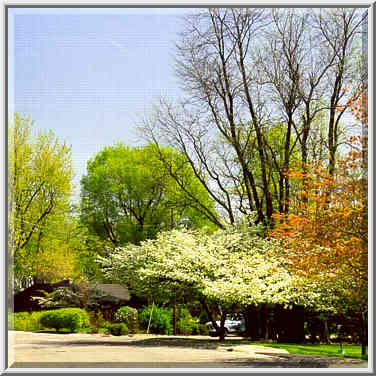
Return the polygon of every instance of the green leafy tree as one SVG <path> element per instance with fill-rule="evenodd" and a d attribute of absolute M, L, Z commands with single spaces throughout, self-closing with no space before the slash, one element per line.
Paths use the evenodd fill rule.
<path fill-rule="evenodd" d="M 73 174 L 70 149 L 65 143 L 60 143 L 51 131 L 46 133 L 42 132 L 33 133 L 32 124 L 29 118 L 15 114 L 9 126 L 8 176 L 9 196 L 9 239 L 10 259 L 14 266 L 14 276 L 17 282 L 28 279 L 48 281 L 70 274 L 74 262 L 66 238 L 62 238 L 61 233 L 67 232 L 67 217 L 69 213 L 69 199 L 72 189 L 72 178 Z"/>
<path fill-rule="evenodd" d="M 183 186 L 179 186 L 169 175 L 158 158 L 154 146 L 148 146 L 137 148 L 131 148 L 119 143 L 114 146 L 106 147 L 96 155 L 94 159 L 88 162 L 88 174 L 82 178 L 81 207 L 81 219 L 83 224 L 87 225 L 90 232 L 116 245 L 128 242 L 137 243 L 146 238 L 154 237 L 159 230 L 177 227 L 185 224 L 194 227 L 200 227 L 211 224 L 199 207 L 203 201 L 206 205 L 212 205 L 206 192 L 195 179 L 191 169 L 184 161 L 182 157 L 170 149 L 163 149 L 163 156 L 173 162 L 175 168 L 184 180 Z M 199 201 L 195 200 L 188 194 L 193 191 L 199 197 Z"/>

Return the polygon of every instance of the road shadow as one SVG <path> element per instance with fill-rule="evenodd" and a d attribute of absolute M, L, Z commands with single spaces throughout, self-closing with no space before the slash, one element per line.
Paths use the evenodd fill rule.
<path fill-rule="evenodd" d="M 292 356 L 284 359 L 272 358 L 268 359 L 242 358 L 202 362 L 16 362 L 9 368 L 265 368 L 269 369 L 282 368 L 362 368 L 367 368 L 368 364 L 364 362 L 344 363 L 334 359 L 309 358 L 290 355 Z"/>
<path fill-rule="evenodd" d="M 216 349 L 221 346 L 233 346 L 237 344 L 232 341 L 231 343 L 221 342 L 217 340 L 195 339 L 187 338 L 159 338 L 137 339 L 132 339 L 132 337 L 121 337 L 126 339 L 124 340 L 116 340 L 111 338 L 111 340 L 104 337 L 96 337 L 92 339 L 63 340 L 65 341 L 53 340 L 33 340 L 30 344 L 46 345 L 69 346 L 111 346 L 134 347 L 167 347 L 207 349 Z"/>

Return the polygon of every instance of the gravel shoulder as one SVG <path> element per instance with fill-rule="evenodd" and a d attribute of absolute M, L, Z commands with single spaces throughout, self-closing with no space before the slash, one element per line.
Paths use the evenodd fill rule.
<path fill-rule="evenodd" d="M 168 336 L 139 334 L 131 336 L 112 336 L 101 334 L 75 334 L 37 333 L 9 331 L 9 368 L 179 368 L 315 368 L 368 368 L 368 362 L 360 359 L 314 356 L 293 355 L 282 349 L 251 345 L 222 346 L 217 340 L 206 336 Z M 209 342 L 197 341 L 208 338 Z"/>

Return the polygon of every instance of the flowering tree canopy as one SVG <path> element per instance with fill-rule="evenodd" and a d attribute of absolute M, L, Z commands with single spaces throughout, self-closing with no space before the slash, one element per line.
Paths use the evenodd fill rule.
<path fill-rule="evenodd" d="M 277 257 L 280 252 L 279 240 L 261 238 L 256 232 L 245 226 L 241 228 L 232 226 L 225 229 L 218 230 L 211 234 L 200 231 L 176 230 L 160 233 L 156 239 L 143 241 L 140 246 L 130 245 L 115 249 L 108 258 L 99 257 L 99 261 L 106 277 L 115 282 L 126 283 L 132 292 L 137 295 L 148 296 L 154 299 L 167 300 L 175 296 L 193 295 L 204 300 L 218 303 L 221 307 L 229 307 L 236 305 L 270 303 L 289 304 L 294 303 L 307 305 L 315 298 L 302 293 L 303 289 L 298 287 L 303 285 L 301 278 L 290 272 L 288 263 L 282 266 Z"/>

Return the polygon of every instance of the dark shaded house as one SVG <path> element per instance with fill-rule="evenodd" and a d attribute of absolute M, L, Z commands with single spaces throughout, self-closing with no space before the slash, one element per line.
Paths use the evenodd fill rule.
<path fill-rule="evenodd" d="M 117 284 L 96 284 L 88 286 L 90 289 L 94 289 L 99 291 L 103 294 L 107 295 L 113 298 L 119 299 L 121 301 L 128 302 L 131 298 L 131 296 L 129 292 L 127 287 L 125 285 Z"/>
<path fill-rule="evenodd" d="M 25 312 L 38 311 L 42 310 L 37 301 L 32 299 L 33 296 L 44 296 L 42 290 L 46 292 L 50 293 L 60 287 L 67 287 L 71 284 L 69 280 L 66 280 L 53 284 L 36 283 L 18 293 L 14 297 L 14 312 Z"/>
<path fill-rule="evenodd" d="M 14 297 L 14 312 L 24 312 L 39 311 L 49 308 L 44 308 L 40 306 L 38 301 L 32 298 L 35 297 L 44 297 L 44 292 L 50 293 L 60 288 L 68 288 L 71 292 L 71 301 L 62 306 L 82 306 L 86 304 L 88 309 L 93 310 L 97 309 L 113 311 L 123 305 L 127 305 L 131 298 L 128 288 L 124 285 L 116 284 L 95 284 L 89 285 L 86 291 L 76 284 L 70 283 L 70 280 L 65 280 L 58 283 L 52 284 L 47 284 L 37 283 L 30 287 L 18 293 Z M 79 299 L 86 294 L 87 296 L 86 300 Z"/>

